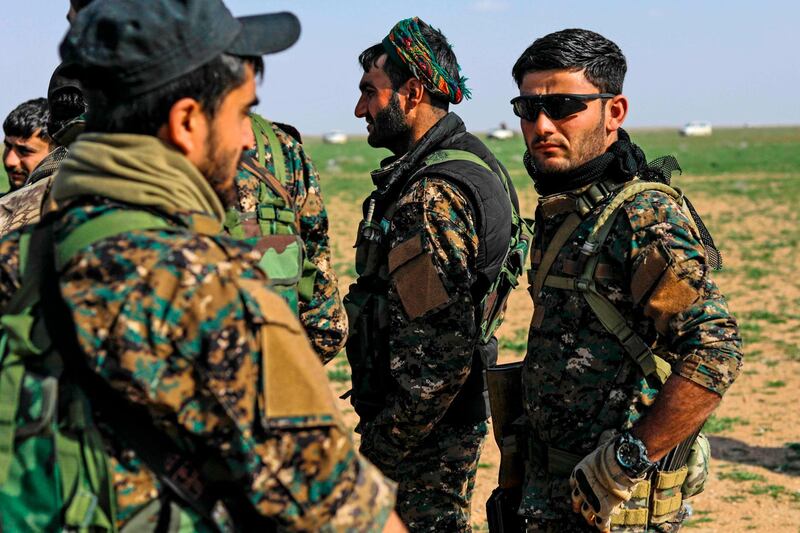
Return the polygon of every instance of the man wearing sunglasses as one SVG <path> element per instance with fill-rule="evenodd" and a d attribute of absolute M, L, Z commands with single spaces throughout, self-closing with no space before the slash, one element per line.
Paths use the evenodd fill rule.
<path fill-rule="evenodd" d="M 707 469 L 698 458 L 708 450 L 695 435 L 740 371 L 742 355 L 737 325 L 709 272 L 716 256 L 702 224 L 684 213 L 683 199 L 667 186 L 671 158 L 662 159 L 662 166 L 648 165 L 643 154 L 621 127 L 630 107 L 621 91 L 627 63 L 619 47 L 595 32 L 575 29 L 557 32 L 538 39 L 522 53 L 512 70 L 521 95 L 511 100 L 526 142 L 525 164 L 539 194 L 532 258 L 531 285 L 534 309 L 522 379 L 526 423 L 526 471 L 519 510 L 528 531 L 645 531 L 675 531 L 688 514 L 682 500 L 697 490 L 697 469 Z"/>

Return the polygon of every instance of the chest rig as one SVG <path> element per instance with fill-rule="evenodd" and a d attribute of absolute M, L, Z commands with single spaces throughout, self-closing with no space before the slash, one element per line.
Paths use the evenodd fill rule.
<path fill-rule="evenodd" d="M 626 203 L 644 191 L 659 191 L 671 197 L 681 206 L 697 235 L 700 231 L 681 191 L 666 184 L 635 178 L 627 182 L 601 181 L 579 190 L 540 198 L 538 215 L 547 218 L 568 213 L 546 248 L 532 251 L 532 267 L 528 274 L 534 306 L 533 328 L 540 327 L 546 314 L 541 291 L 546 288 L 579 292 L 602 326 L 619 341 L 628 357 L 639 367 L 642 375 L 655 377 L 662 386 L 671 374 L 670 364 L 654 352 L 654 348 L 633 329 L 626 318 L 606 296 L 598 290 L 598 280 L 613 277 L 612 266 L 601 262 L 601 252 L 618 216 Z M 657 469 L 635 487 L 632 499 L 612 515 L 612 528 L 627 527 L 634 531 L 643 530 L 649 526 L 675 519 L 681 509 L 683 500 L 702 491 L 708 470 L 709 449 L 707 439 L 697 431 L 659 461 Z M 531 440 L 528 453 L 543 459 L 550 474 L 567 478 L 582 456 Z M 564 260 L 561 273 L 551 273 L 552 267 L 565 245 L 572 240 L 583 220 L 603 206 L 580 249 L 577 260 Z"/>
<path fill-rule="evenodd" d="M 364 217 L 359 226 L 356 244 L 356 269 L 359 277 L 344 300 L 350 323 L 350 332 L 347 347 L 347 354 L 352 370 L 351 402 L 362 419 L 371 419 L 384 407 L 386 396 L 394 389 L 394 381 L 389 370 L 389 312 L 388 295 L 390 276 L 388 257 L 390 246 L 388 233 L 401 196 L 405 190 L 424 175 L 438 176 L 437 165 L 452 162 L 466 163 L 497 175 L 511 206 L 511 237 L 506 237 L 504 256 L 491 280 L 473 290 L 474 301 L 481 302 L 474 312 L 479 335 L 474 351 L 471 372 L 444 417 L 445 422 L 467 423 L 488 418 L 488 397 L 485 390 L 484 369 L 496 363 L 497 347 L 493 334 L 500 325 L 507 300 L 523 271 L 532 235 L 529 223 L 522 219 L 511 196 L 508 176 L 502 172 L 497 173 L 481 158 L 469 151 L 454 149 L 434 151 L 425 158 L 421 169 L 417 170 L 393 199 L 387 199 L 375 193 L 365 202 Z M 469 187 L 466 183 L 460 183 L 454 174 L 442 175 L 463 190 Z"/>
<path fill-rule="evenodd" d="M 253 113 L 251 120 L 256 141 L 257 153 L 256 158 L 244 154 L 239 166 L 259 179 L 258 202 L 255 212 L 246 212 L 232 208 L 227 211 L 224 227 L 232 237 L 248 242 L 262 255 L 259 265 L 268 275 L 271 285 L 289 304 L 295 313 L 299 313 L 299 302 L 309 302 L 312 296 L 317 267 L 305 257 L 304 244 L 300 236 L 299 217 L 293 198 L 284 185 L 287 177 L 286 165 L 281 144 L 270 122 Z M 266 149 L 269 145 L 275 171 L 274 175 L 268 173 L 266 165 Z"/>

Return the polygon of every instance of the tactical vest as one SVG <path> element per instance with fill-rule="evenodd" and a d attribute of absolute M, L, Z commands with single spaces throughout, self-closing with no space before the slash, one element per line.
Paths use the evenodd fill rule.
<path fill-rule="evenodd" d="M 20 239 L 21 286 L 0 317 L 0 526 L 7 531 L 117 531 L 114 489 L 104 444 L 93 418 L 97 411 L 113 435 L 130 446 L 160 481 L 170 498 L 155 501 L 140 511 L 122 528 L 122 533 L 160 530 L 178 533 L 190 525 L 193 531 L 241 530 L 254 524 L 273 532 L 274 526 L 258 515 L 236 485 L 221 488 L 205 482 L 227 472 L 225 465 L 210 462 L 198 464 L 152 423 L 148 414 L 124 401 L 105 381 L 86 367 L 69 314 L 58 287 L 58 275 L 71 258 L 91 244 L 120 233 L 149 229 L 169 230 L 171 226 L 162 218 L 147 211 L 118 211 L 99 216 L 78 226 L 56 247 L 47 221 Z M 90 405 L 85 390 L 92 390 Z M 58 348 L 50 339 L 59 338 Z"/>
<path fill-rule="evenodd" d="M 247 242 L 261 253 L 259 265 L 268 275 L 271 285 L 289 304 L 295 313 L 299 313 L 299 301 L 309 302 L 312 296 L 317 270 L 315 265 L 305 258 L 304 244 L 300 236 L 299 217 L 291 195 L 284 185 L 287 174 L 283 150 L 271 123 L 254 113 L 251 120 L 256 141 L 257 159 L 243 155 L 240 165 L 259 179 L 258 204 L 255 212 L 244 212 L 232 208 L 227 211 L 224 227 L 232 237 Z M 274 177 L 266 169 L 266 149 L 269 145 L 275 171 Z"/>
<path fill-rule="evenodd" d="M 390 275 L 388 260 L 389 248 L 388 233 L 399 199 L 410 186 L 424 176 L 440 177 L 453 184 L 466 196 L 473 211 L 479 244 L 477 263 L 478 278 L 471 289 L 476 306 L 475 319 L 479 333 L 474 350 L 470 374 L 443 418 L 445 422 L 468 423 L 485 420 L 488 416 L 488 399 L 485 388 L 484 369 L 496 363 L 498 341 L 492 336 L 502 321 L 502 314 L 508 298 L 524 269 L 532 232 L 528 223 L 520 217 L 518 208 L 512 200 L 510 179 L 502 166 L 498 165 L 502 172 L 496 174 L 485 161 L 473 153 L 463 150 L 440 150 L 430 154 L 402 187 L 398 195 L 386 200 L 374 192 L 365 203 L 364 218 L 359 226 L 356 244 L 356 269 L 359 277 L 343 301 L 351 324 L 346 350 L 352 371 L 351 402 L 362 420 L 371 420 L 385 405 L 386 397 L 396 386 L 389 370 L 389 323 L 388 294 Z M 504 203 L 511 206 L 510 228 L 497 220 Z M 498 178 L 487 180 L 487 171 Z"/>
<path fill-rule="evenodd" d="M 532 268 L 529 272 L 530 291 L 534 301 L 533 327 L 542 322 L 544 310 L 540 300 L 543 287 L 560 290 L 574 291 L 581 294 L 602 326 L 619 341 L 628 357 L 638 366 L 643 376 L 654 376 L 662 386 L 671 374 L 670 364 L 656 353 L 653 347 L 631 328 L 626 318 L 607 297 L 597 290 L 596 277 L 608 274 L 600 261 L 600 253 L 624 205 L 643 191 L 659 191 L 669 196 L 679 204 L 698 235 L 699 231 L 693 213 L 688 209 L 682 192 L 664 183 L 634 179 L 625 183 L 600 181 L 578 191 L 556 195 L 540 200 L 540 209 L 545 216 L 568 212 L 569 214 L 556 231 L 546 250 L 535 250 L 532 255 Z M 634 488 L 632 499 L 612 515 L 612 526 L 641 528 L 673 519 L 680 510 L 684 499 L 702 492 L 707 475 L 710 453 L 707 439 L 698 431 L 679 445 L 658 463 L 658 468 Z M 546 460 L 548 473 L 566 478 L 583 457 L 547 444 L 530 441 L 528 453 Z M 579 258 L 564 267 L 570 273 L 552 274 L 550 270 L 564 245 L 574 240 L 574 234 L 584 218 L 605 202 L 604 207 L 581 247 Z"/>

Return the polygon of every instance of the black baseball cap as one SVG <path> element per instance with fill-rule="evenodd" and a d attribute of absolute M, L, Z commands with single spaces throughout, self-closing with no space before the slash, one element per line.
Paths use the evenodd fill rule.
<path fill-rule="evenodd" d="M 260 56 L 285 50 L 297 41 L 300 33 L 300 22 L 294 14 L 285 12 L 235 18 L 221 0 L 104 0 L 93 2 L 81 10 L 60 46 L 61 59 L 70 66 L 65 73 L 80 80 L 85 87 L 113 92 L 117 97 L 131 97 L 144 94 L 198 68 L 223 53 L 239 56 Z"/>

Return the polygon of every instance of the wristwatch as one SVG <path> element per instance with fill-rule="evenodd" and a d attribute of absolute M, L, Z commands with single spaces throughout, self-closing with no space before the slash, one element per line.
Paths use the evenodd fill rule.
<path fill-rule="evenodd" d="M 619 435 L 615 443 L 615 456 L 616 460 L 624 472 L 631 478 L 640 478 L 655 465 L 648 457 L 646 448 L 643 442 L 628 432 Z"/>

